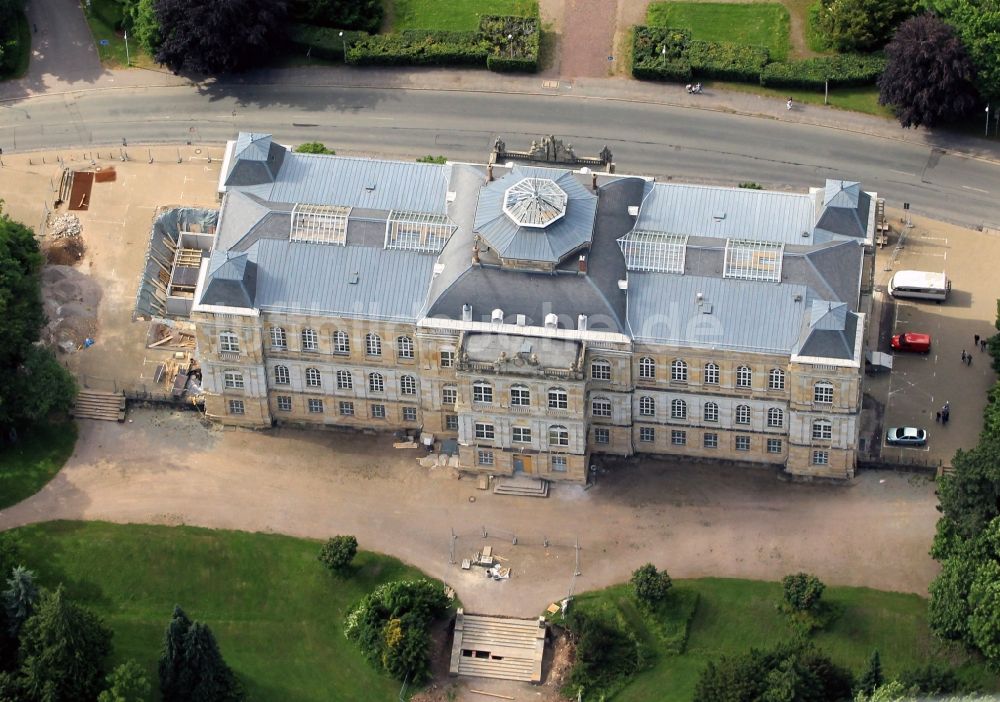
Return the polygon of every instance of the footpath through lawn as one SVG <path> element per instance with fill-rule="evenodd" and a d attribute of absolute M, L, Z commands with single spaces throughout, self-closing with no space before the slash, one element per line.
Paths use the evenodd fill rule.
<path fill-rule="evenodd" d="M 398 697 L 400 683 L 376 672 L 343 633 L 342 624 L 347 611 L 363 596 L 385 581 L 422 576 L 420 572 L 392 558 L 359 551 L 351 576 L 334 577 L 317 560 L 320 542 L 275 535 L 194 528 L 73 522 L 52 522 L 17 529 L 28 563 L 47 587 L 63 583 L 69 597 L 99 614 L 114 631 L 114 664 L 133 657 L 145 668 L 151 681 L 158 681 L 156 667 L 164 632 L 174 604 L 180 604 L 191 618 L 207 622 L 217 637 L 224 656 L 246 687 L 249 700 L 299 702 L 341 700 L 381 702 Z"/>

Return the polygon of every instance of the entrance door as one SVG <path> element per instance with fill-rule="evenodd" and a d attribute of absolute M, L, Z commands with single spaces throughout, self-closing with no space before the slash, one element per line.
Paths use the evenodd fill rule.
<path fill-rule="evenodd" d="M 513 458 L 514 470 L 515 473 L 520 472 L 531 474 L 533 471 L 532 456 L 528 455 L 521 455 L 515 454 Z"/>

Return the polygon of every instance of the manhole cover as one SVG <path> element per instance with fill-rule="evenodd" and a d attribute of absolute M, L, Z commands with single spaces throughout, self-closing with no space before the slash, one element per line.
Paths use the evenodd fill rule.
<path fill-rule="evenodd" d="M 195 149 L 195 154 L 199 154 L 201 153 L 201 149 Z"/>

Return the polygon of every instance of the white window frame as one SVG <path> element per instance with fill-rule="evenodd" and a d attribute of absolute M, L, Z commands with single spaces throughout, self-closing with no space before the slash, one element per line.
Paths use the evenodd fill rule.
<path fill-rule="evenodd" d="M 613 413 L 613 407 L 612 403 L 609 399 L 602 397 L 592 398 L 591 405 L 591 414 L 595 417 L 612 417 Z M 600 411 L 597 409 L 600 404 Z"/>
<path fill-rule="evenodd" d="M 403 421 L 413 422 L 417 420 L 417 408 L 410 406 L 404 406 L 402 410 Z"/>
<path fill-rule="evenodd" d="M 827 419 L 815 419 L 811 425 L 811 435 L 813 440 L 822 441 L 832 441 L 833 433 L 833 422 Z"/>
<path fill-rule="evenodd" d="M 767 439 L 766 449 L 768 454 L 778 454 L 782 453 L 783 449 L 783 443 L 782 439 L 772 438 Z"/>
<path fill-rule="evenodd" d="M 342 401 L 344 400 L 338 402 L 338 411 L 341 416 L 354 416 L 355 414 L 354 401 Z"/>
<path fill-rule="evenodd" d="M 752 420 L 752 408 L 748 405 L 736 405 L 734 416 L 734 422 L 736 425 L 747 426 L 751 424 Z"/>
<path fill-rule="evenodd" d="M 551 409 L 564 410 L 568 409 L 568 393 L 564 388 L 550 388 L 547 393 L 548 399 L 548 408 Z"/>
<path fill-rule="evenodd" d="M 378 403 L 374 403 L 370 405 L 372 417 L 375 419 L 386 419 L 386 408 L 384 404 Z"/>
<path fill-rule="evenodd" d="M 384 377 L 381 373 L 375 372 L 370 372 L 368 375 L 368 386 L 369 392 L 380 393 L 384 393 L 385 387 Z"/>
<path fill-rule="evenodd" d="M 493 403 L 493 385 L 485 381 L 477 381 L 473 383 L 473 404 L 492 405 Z"/>
<path fill-rule="evenodd" d="M 353 389 L 353 375 L 350 370 L 342 370 L 336 371 L 336 378 L 337 388 L 349 390 Z"/>
<path fill-rule="evenodd" d="M 402 395 L 411 396 L 415 396 L 417 393 L 417 384 L 416 379 L 413 375 L 405 374 L 400 377 L 400 391 Z"/>
<path fill-rule="evenodd" d="M 594 427 L 594 440 L 595 444 L 606 445 L 610 444 L 610 430 L 606 427 Z"/>
<path fill-rule="evenodd" d="M 530 390 L 527 386 L 521 385 L 512 385 L 510 389 L 510 402 L 511 406 L 526 407 L 530 406 L 531 402 L 530 397 Z"/>
<path fill-rule="evenodd" d="M 450 350 L 441 350 L 439 360 L 441 360 L 439 364 L 441 368 L 450 368 L 454 366 L 455 351 Z"/>
<path fill-rule="evenodd" d="M 333 345 L 334 353 L 340 355 L 350 355 L 350 338 L 348 334 L 342 330 L 334 331 L 333 338 Z"/>
<path fill-rule="evenodd" d="M 229 331 L 224 331 L 219 333 L 219 346 L 220 352 L 231 353 L 240 353 L 240 348 L 239 337 L 235 332 Z"/>
<path fill-rule="evenodd" d="M 780 408 L 775 408 L 773 407 L 768 409 L 767 414 L 767 426 L 771 428 L 779 428 L 784 426 L 784 411 Z"/>
<path fill-rule="evenodd" d="M 243 400 L 231 399 L 228 402 L 228 406 L 229 414 L 234 415 L 245 415 L 245 404 Z"/>
<path fill-rule="evenodd" d="M 477 465 L 484 466 L 492 466 L 495 464 L 494 453 L 493 451 L 483 450 L 477 450 Z"/>
<path fill-rule="evenodd" d="M 560 425 L 551 425 L 548 430 L 548 446 L 568 447 L 570 443 L 570 435 L 567 427 Z"/>
<path fill-rule="evenodd" d="M 640 427 L 639 432 L 639 441 L 642 443 L 655 443 L 655 429 L 652 427 Z"/>
<path fill-rule="evenodd" d="M 318 398 L 309 398 L 307 402 L 307 409 L 309 413 L 314 414 L 322 414 L 325 408 L 323 399 Z"/>
<path fill-rule="evenodd" d="M 459 426 L 458 415 L 454 414 L 446 414 L 445 417 L 445 430 L 450 431 L 457 431 Z"/>
<path fill-rule="evenodd" d="M 735 386 L 738 388 L 752 388 L 752 379 L 753 373 L 751 368 L 746 365 L 741 365 L 736 368 L 735 375 Z"/>
<path fill-rule="evenodd" d="M 671 382 L 687 382 L 688 378 L 688 364 L 684 361 L 680 359 L 675 359 L 671 364 Z"/>
<path fill-rule="evenodd" d="M 382 348 L 381 339 L 379 335 L 373 332 L 366 333 L 365 343 L 366 345 L 366 356 L 378 357 L 382 355 Z"/>
<path fill-rule="evenodd" d="M 568 468 L 568 464 L 567 457 L 562 455 L 553 455 L 551 458 L 551 469 L 555 472 L 566 472 Z"/>
<path fill-rule="evenodd" d="M 769 371 L 768 382 L 768 389 L 778 391 L 785 389 L 785 374 L 783 370 L 775 368 Z"/>
<path fill-rule="evenodd" d="M 812 453 L 812 465 L 829 465 L 829 451 L 823 450 L 813 450 Z"/>
<path fill-rule="evenodd" d="M 655 417 L 655 399 L 650 396 L 642 396 L 639 400 L 639 414 L 642 416 L 651 417 Z"/>
<path fill-rule="evenodd" d="M 280 395 L 276 397 L 276 406 L 279 411 L 287 412 L 291 412 L 293 408 L 293 402 L 291 396 Z"/>
<path fill-rule="evenodd" d="M 751 450 L 751 437 L 747 435 L 737 435 L 735 438 L 735 451 L 748 452 Z"/>
<path fill-rule="evenodd" d="M 719 407 L 718 403 L 712 402 L 707 402 L 703 408 L 703 421 L 717 423 L 719 420 Z"/>
<path fill-rule="evenodd" d="M 814 384 L 813 393 L 813 402 L 817 404 L 833 404 L 833 399 L 834 388 L 833 384 L 827 381 L 820 381 Z"/>
<path fill-rule="evenodd" d="M 532 442 L 532 431 L 530 427 L 513 426 L 511 430 L 512 436 L 512 443 L 529 444 Z"/>
<path fill-rule="evenodd" d="M 301 337 L 302 350 L 312 352 L 318 351 L 318 335 L 315 329 L 310 328 L 306 328 L 301 331 L 300 337 Z"/>
<path fill-rule="evenodd" d="M 719 445 L 718 433 L 714 432 L 706 432 L 703 436 L 703 448 L 710 449 L 717 449 Z"/>
<path fill-rule="evenodd" d="M 476 440 L 483 441 L 495 441 L 495 428 L 494 424 L 486 422 L 474 422 L 474 435 Z"/>
<path fill-rule="evenodd" d="M 414 359 L 414 346 L 413 339 L 406 335 L 397 336 L 397 349 L 398 357 L 402 359 Z"/>
<path fill-rule="evenodd" d="M 228 370 L 223 372 L 224 386 L 227 389 L 245 389 L 244 373 L 237 371 Z"/>
<path fill-rule="evenodd" d="M 316 388 L 322 388 L 322 375 L 320 370 L 314 367 L 310 367 L 305 369 L 306 385 L 307 387 Z"/>
<path fill-rule="evenodd" d="M 453 405 L 457 403 L 457 397 L 458 391 L 457 386 L 451 385 L 447 385 L 442 387 L 442 404 L 449 405 Z"/>
<path fill-rule="evenodd" d="M 676 446 L 686 446 L 687 442 L 687 432 L 684 430 L 671 430 L 671 445 Z"/>
<path fill-rule="evenodd" d="M 653 358 L 646 356 L 639 359 L 639 378 L 646 379 L 655 380 L 656 376 L 656 363 Z"/>
<path fill-rule="evenodd" d="M 717 386 L 720 382 L 720 365 L 710 362 L 704 365 L 704 378 L 703 383 Z"/>
<path fill-rule="evenodd" d="M 287 350 L 287 334 L 285 329 L 279 326 L 272 326 L 270 329 L 270 336 L 271 348 L 274 350 Z"/>
<path fill-rule="evenodd" d="M 675 399 L 671 401 L 671 419 L 687 419 L 688 415 L 688 410 L 686 401 L 679 399 Z"/>
<path fill-rule="evenodd" d="M 276 365 L 274 368 L 274 381 L 275 385 L 290 385 L 290 371 L 288 367 L 283 365 Z"/>
<path fill-rule="evenodd" d="M 595 359 L 591 364 L 591 379 L 601 381 L 611 381 L 611 363 L 603 359 Z"/>

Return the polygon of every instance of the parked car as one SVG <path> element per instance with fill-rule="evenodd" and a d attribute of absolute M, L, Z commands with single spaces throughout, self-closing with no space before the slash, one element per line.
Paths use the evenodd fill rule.
<path fill-rule="evenodd" d="M 931 336 L 928 334 L 908 332 L 893 336 L 891 340 L 891 346 L 893 350 L 926 353 L 930 352 L 931 346 Z"/>
<path fill-rule="evenodd" d="M 925 429 L 913 427 L 898 427 L 896 428 L 889 428 L 886 433 L 886 443 L 890 445 L 899 446 L 922 446 L 926 444 L 928 435 Z"/>

